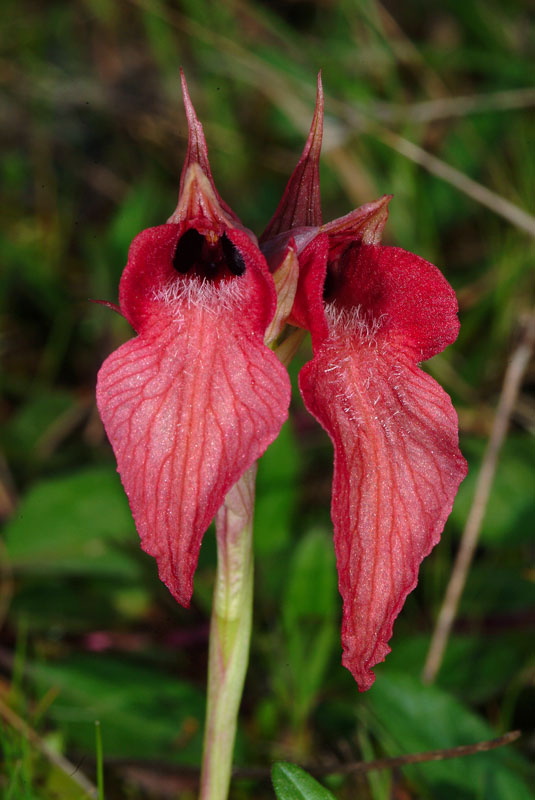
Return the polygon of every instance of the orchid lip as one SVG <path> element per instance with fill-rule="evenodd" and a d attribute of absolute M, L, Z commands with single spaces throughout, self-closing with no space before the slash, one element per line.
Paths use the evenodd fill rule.
<path fill-rule="evenodd" d="M 205 280 L 214 280 L 232 276 L 239 277 L 245 273 L 246 268 L 245 261 L 241 253 L 225 232 L 220 237 L 213 231 L 209 231 L 205 234 L 200 233 L 196 228 L 192 227 L 185 231 L 178 241 L 172 259 L 173 268 L 180 274 L 191 273 Z"/>

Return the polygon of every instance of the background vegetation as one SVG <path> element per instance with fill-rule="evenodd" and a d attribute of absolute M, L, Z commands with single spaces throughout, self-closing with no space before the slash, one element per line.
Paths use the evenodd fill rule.
<path fill-rule="evenodd" d="M 187 131 L 177 85 L 181 64 L 207 135 L 214 176 L 222 196 L 258 234 L 271 216 L 301 149 L 313 109 L 316 73 L 323 68 L 327 118 L 322 174 L 324 216 L 327 220 L 386 193 L 394 193 L 385 239 L 440 265 L 458 292 L 462 325 L 459 341 L 427 366 L 452 395 L 459 413 L 463 449 L 471 467 L 440 545 L 423 565 L 420 582 L 396 624 L 392 651 L 370 692 L 362 696 L 340 662 L 339 611 L 329 515 L 331 446 L 295 395 L 292 419 L 260 465 L 256 535 L 255 626 L 236 754 L 237 764 L 269 766 L 276 757 L 319 766 L 477 742 L 519 726 L 525 733 L 517 746 L 458 760 L 324 781 L 339 798 L 525 799 L 530 796 L 529 758 L 533 756 L 535 703 L 533 521 L 534 367 L 529 368 L 513 412 L 477 550 L 446 654 L 434 686 L 419 678 L 475 487 L 507 364 L 533 302 L 533 220 L 506 205 L 533 211 L 535 121 L 532 59 L 535 35 L 528 2 L 491 0 L 385 3 L 369 0 L 286 2 L 186 0 L 83 0 L 39 2 L 5 0 L 2 9 L 5 51 L 0 62 L 5 146 L 0 163 L 5 212 L 1 230 L 1 314 L 4 329 L 0 505 L 6 523 L 1 555 L 0 725 L 5 759 L 0 789 L 9 800 L 75 799 L 84 794 L 76 781 L 83 772 L 94 781 L 94 720 L 101 720 L 108 798 L 194 798 L 195 775 L 186 768 L 199 765 L 210 601 L 215 562 L 213 532 L 205 536 L 191 610 L 181 609 L 158 581 L 154 561 L 142 553 L 94 402 L 95 374 L 106 355 L 132 334 L 122 319 L 87 298 L 114 299 L 130 241 L 140 229 L 164 222 L 174 208 Z M 273 797 L 269 780 L 235 779 L 232 798 Z M 495 211 L 477 201 L 467 177 L 490 190 Z M 445 182 L 425 152 L 460 171 Z"/>

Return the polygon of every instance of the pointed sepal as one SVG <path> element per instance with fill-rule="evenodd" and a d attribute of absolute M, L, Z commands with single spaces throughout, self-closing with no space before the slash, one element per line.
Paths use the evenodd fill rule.
<path fill-rule="evenodd" d="M 281 233 L 299 227 L 311 227 L 321 225 L 322 219 L 319 177 L 319 162 L 323 132 L 324 98 L 320 72 L 318 76 L 316 108 L 307 141 L 301 157 L 288 183 L 282 198 L 273 217 L 261 238 L 262 243 Z"/>
<path fill-rule="evenodd" d="M 189 94 L 186 79 L 181 69 L 181 82 L 184 105 L 188 124 L 188 146 L 180 181 L 179 196 L 177 207 L 169 219 L 169 223 L 179 223 L 186 219 L 196 219 L 204 217 L 213 220 L 217 219 L 228 225 L 236 225 L 242 227 L 238 218 L 226 203 L 221 198 L 215 186 L 209 162 L 207 146 L 203 128 L 197 116 Z"/>

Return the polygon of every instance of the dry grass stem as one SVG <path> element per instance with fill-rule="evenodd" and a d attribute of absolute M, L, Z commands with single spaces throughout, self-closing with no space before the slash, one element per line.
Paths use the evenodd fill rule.
<path fill-rule="evenodd" d="M 514 730 L 494 739 L 482 741 L 469 745 L 464 745 L 450 748 L 414 753 L 368 761 L 358 761 L 347 763 L 333 763 L 326 765 L 305 765 L 304 770 L 317 777 L 329 775 L 346 775 L 356 773 L 390 769 L 420 763 L 453 759 L 474 755 L 509 745 L 518 740 L 522 734 L 520 730 Z M 118 767 L 135 768 L 148 774 L 155 769 L 161 775 L 162 771 L 169 776 L 173 775 L 176 779 L 181 781 L 187 776 L 197 776 L 199 772 L 198 768 L 185 766 L 176 767 L 162 762 L 143 762 L 124 759 L 111 759 L 106 762 Z M 256 766 L 234 768 L 232 773 L 234 778 L 251 779 L 268 779 L 271 773 L 270 767 Z"/>
<path fill-rule="evenodd" d="M 237 75 L 268 95 L 292 120 L 298 129 L 306 133 L 310 122 L 310 103 L 304 101 L 299 89 L 305 88 L 306 93 L 312 95 L 312 86 L 291 88 L 286 74 L 251 53 L 229 38 L 212 32 L 202 25 L 177 12 L 149 3 L 145 0 L 128 0 L 133 4 L 165 20 L 172 26 L 219 48 L 229 59 L 226 64 L 222 63 L 221 68 Z M 518 228 L 535 237 L 535 218 L 522 209 L 401 136 L 376 124 L 347 103 L 333 102 L 331 104 L 350 127 L 350 132 L 342 130 L 345 126 L 329 118 L 331 131 L 332 147 L 339 147 L 348 136 L 358 130 L 370 133 L 401 154 L 447 182 L 477 202 L 501 216 Z M 525 89 L 530 95 L 522 97 L 524 104 L 528 98 L 530 105 L 533 101 L 533 90 Z M 455 104 L 457 99 L 449 97 L 448 102 Z M 329 151 L 328 135 L 324 150 Z M 329 134 L 329 124 L 325 132 Z"/>
<path fill-rule="evenodd" d="M 535 88 L 521 88 L 516 90 L 510 90 L 484 94 L 440 98 L 406 105 L 396 105 L 388 103 L 377 103 L 372 106 L 374 117 L 383 122 L 407 122 L 427 123 L 437 120 L 466 116 L 470 114 L 487 112 L 504 111 L 527 108 L 535 106 Z"/>
<path fill-rule="evenodd" d="M 505 438 L 511 416 L 521 387 L 522 381 L 535 345 L 535 309 L 526 320 L 520 341 L 513 354 L 505 374 L 501 393 L 491 433 L 483 459 L 472 504 L 462 536 L 459 548 L 431 641 L 421 679 L 426 683 L 433 683 L 440 668 L 479 537 L 495 475 L 499 454 Z"/>
<path fill-rule="evenodd" d="M 505 219 L 516 227 L 527 232 L 530 236 L 535 237 L 535 218 L 513 203 L 468 177 L 463 173 L 420 147 L 395 133 L 385 130 L 375 130 L 374 135 L 383 142 L 398 152 L 421 166 L 429 172 L 446 181 L 463 193 Z"/>
<path fill-rule="evenodd" d="M 375 770 L 391 769 L 412 764 L 451 759 L 473 755 L 508 745 L 520 738 L 522 732 L 517 730 L 506 733 L 500 737 L 490 740 L 479 742 L 472 745 L 465 745 L 444 749 L 410 754 L 394 757 L 379 759 L 371 761 L 357 762 L 329 768 L 321 768 L 309 767 L 308 771 L 317 776 L 329 774 L 350 774 L 356 772 L 367 772 Z"/>

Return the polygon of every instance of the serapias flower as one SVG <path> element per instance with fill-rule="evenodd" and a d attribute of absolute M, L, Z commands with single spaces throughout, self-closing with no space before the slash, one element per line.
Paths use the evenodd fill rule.
<path fill-rule="evenodd" d="M 441 351 L 456 339 L 459 327 L 455 294 L 438 269 L 427 261 L 399 248 L 380 245 L 390 197 L 386 196 L 332 222 L 322 225 L 318 166 L 322 135 L 323 97 L 319 79 L 317 106 L 307 144 L 276 212 L 260 242 L 270 263 L 279 262 L 285 253 L 295 251 L 299 264 L 299 282 L 290 321 L 311 331 L 314 358 L 300 372 L 299 385 L 306 406 L 326 430 L 334 445 L 334 470 L 331 507 L 340 591 L 343 599 L 343 664 L 353 673 L 361 691 L 369 688 L 375 679 L 371 668 L 386 657 L 394 622 L 409 592 L 416 586 L 419 565 L 439 539 L 459 485 L 466 473 L 466 463 L 459 450 L 457 417 L 447 393 L 417 365 Z"/>
<path fill-rule="evenodd" d="M 217 193 L 210 170 L 205 139 L 182 77 L 183 93 L 189 128 L 188 150 L 182 173 L 177 208 L 166 224 L 141 232 L 133 241 L 120 285 L 120 311 L 138 334 L 109 356 L 98 373 L 97 404 L 116 457 L 119 471 L 144 549 L 157 559 L 160 577 L 181 604 L 188 606 L 202 537 L 229 490 L 275 438 L 287 416 L 291 388 L 285 368 L 263 341 L 278 305 L 274 282 L 254 235 L 246 229 Z"/>
<path fill-rule="evenodd" d="M 157 559 L 160 577 L 181 604 L 189 605 L 202 536 L 231 488 L 276 437 L 287 415 L 290 398 L 289 376 L 267 342 L 286 363 L 301 335 L 284 336 L 286 324 L 312 332 L 313 359 L 300 371 L 300 388 L 306 407 L 326 429 L 334 445 L 332 512 L 340 591 L 343 599 L 343 661 L 364 691 L 374 682 L 373 666 L 384 659 L 396 616 L 416 583 L 420 563 L 438 540 L 467 466 L 458 448 L 457 419 L 448 395 L 417 365 L 447 347 L 458 335 L 457 303 L 452 289 L 435 266 L 409 252 L 380 244 L 391 196 L 385 196 L 331 222 L 322 224 L 319 182 L 319 160 L 322 137 L 323 98 L 320 80 L 316 109 L 307 143 L 275 214 L 259 243 L 217 194 L 208 160 L 206 142 L 183 80 L 183 91 L 190 137 L 175 211 L 166 224 L 144 231 L 133 241 L 120 286 L 120 311 L 138 334 L 109 356 L 98 374 L 97 401 L 144 549 Z"/>

